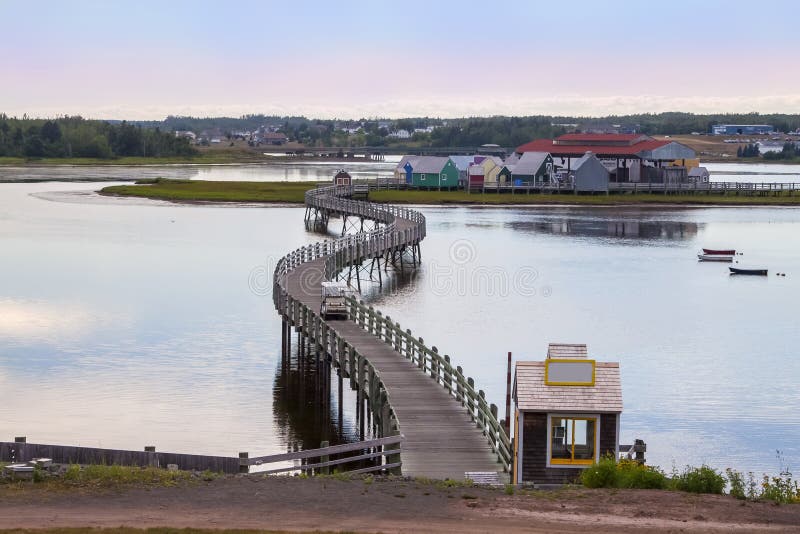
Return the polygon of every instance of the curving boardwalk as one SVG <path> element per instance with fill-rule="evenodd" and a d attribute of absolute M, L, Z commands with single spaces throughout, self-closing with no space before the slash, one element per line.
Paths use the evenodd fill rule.
<path fill-rule="evenodd" d="M 488 435 L 494 434 L 499 425 L 489 423 L 485 410 L 475 410 L 483 396 L 466 394 L 473 384 L 457 379 L 458 371 L 435 359 L 439 355 L 434 352 L 427 358 L 409 335 L 405 341 L 379 313 L 367 317 L 368 328 L 362 312 L 360 320 L 324 322 L 318 315 L 321 299 L 321 282 L 332 277 L 346 265 L 419 244 L 425 233 L 425 218 L 416 211 L 347 199 L 352 192 L 349 186 L 335 186 L 310 191 L 306 198 L 307 206 L 339 215 L 344 214 L 367 217 L 385 224 L 384 228 L 373 232 L 348 236 L 297 250 L 282 259 L 275 271 L 275 305 L 290 324 L 308 334 L 339 368 L 368 393 L 373 411 L 382 419 L 383 434 L 399 433 L 403 435 L 401 458 L 403 475 L 462 480 L 467 472 L 498 472 L 504 469 Z"/>

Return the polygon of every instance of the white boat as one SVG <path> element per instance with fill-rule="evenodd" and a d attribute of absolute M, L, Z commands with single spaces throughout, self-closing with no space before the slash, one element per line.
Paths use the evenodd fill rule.
<path fill-rule="evenodd" d="M 698 254 L 697 256 L 699 261 L 708 261 L 725 262 L 729 262 L 729 263 L 733 261 L 733 256 L 729 255 L 709 254 Z"/>

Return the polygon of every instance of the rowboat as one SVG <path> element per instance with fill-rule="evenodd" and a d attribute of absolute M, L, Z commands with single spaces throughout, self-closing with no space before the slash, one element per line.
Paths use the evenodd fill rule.
<path fill-rule="evenodd" d="M 731 255 L 702 254 L 696 255 L 700 261 L 704 261 L 727 262 L 733 262 L 733 256 Z"/>
<path fill-rule="evenodd" d="M 746 269 L 731 267 L 729 267 L 730 273 L 731 274 L 752 275 L 765 276 L 769 273 L 767 269 Z"/>
<path fill-rule="evenodd" d="M 704 254 L 709 255 L 715 255 L 734 256 L 736 253 L 735 249 L 721 250 L 703 248 Z"/>

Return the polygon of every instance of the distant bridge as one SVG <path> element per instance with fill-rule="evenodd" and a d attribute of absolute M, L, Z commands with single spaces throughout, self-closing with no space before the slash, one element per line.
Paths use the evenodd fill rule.
<path fill-rule="evenodd" d="M 380 146 L 376 147 L 367 146 L 361 147 L 313 147 L 291 148 L 276 146 L 270 147 L 269 153 L 278 153 L 283 152 L 288 156 L 309 156 L 350 158 L 357 157 L 366 157 L 377 160 L 381 160 L 387 155 L 447 156 L 454 155 L 469 155 L 478 154 L 505 157 L 513 152 L 515 148 L 510 148 L 495 146 L 440 147 L 384 147 Z"/>

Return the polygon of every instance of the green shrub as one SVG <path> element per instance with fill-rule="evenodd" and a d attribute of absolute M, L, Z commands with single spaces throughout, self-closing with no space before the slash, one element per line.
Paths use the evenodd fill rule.
<path fill-rule="evenodd" d="M 606 456 L 597 463 L 584 470 L 581 474 L 581 481 L 584 486 L 591 488 L 611 487 L 618 488 L 663 489 L 667 487 L 667 477 L 658 468 L 644 465 L 634 461 L 628 460 L 617 461 L 611 456 Z"/>
<path fill-rule="evenodd" d="M 739 472 L 730 468 L 726 468 L 726 475 L 730 486 L 729 493 L 732 496 L 738 499 L 746 499 L 747 495 L 745 487 L 745 481 L 743 475 Z"/>
<path fill-rule="evenodd" d="M 587 468 L 581 474 L 580 479 L 583 485 L 589 488 L 616 487 L 617 473 L 617 463 L 613 457 L 606 456 L 599 460 L 600 461 Z"/>
<path fill-rule="evenodd" d="M 704 465 L 698 468 L 686 467 L 683 473 L 674 478 L 673 482 L 676 489 L 694 493 L 722 494 L 726 485 L 726 477 L 709 466 Z"/>
<path fill-rule="evenodd" d="M 777 504 L 800 503 L 800 487 L 797 481 L 793 481 L 791 473 L 786 472 L 782 472 L 780 476 L 770 478 L 766 475 L 764 475 L 762 484 L 760 497 L 764 499 L 772 501 Z"/>

